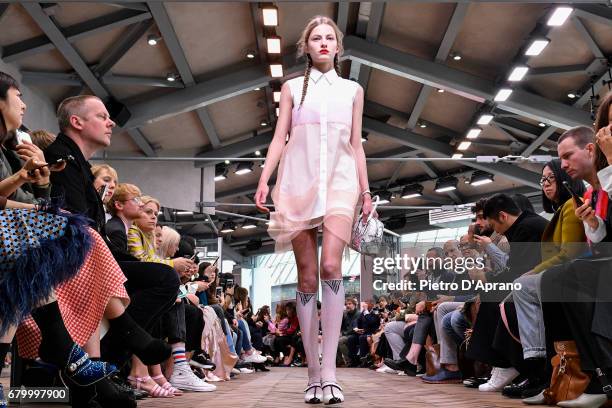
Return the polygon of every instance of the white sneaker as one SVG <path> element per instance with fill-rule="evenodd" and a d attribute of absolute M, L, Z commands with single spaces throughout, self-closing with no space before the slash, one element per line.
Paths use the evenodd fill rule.
<path fill-rule="evenodd" d="M 504 387 L 512 382 L 519 374 L 517 370 L 512 367 L 508 368 L 504 368 L 494 367 L 492 371 L 492 375 L 488 382 L 479 386 L 479 391 L 488 392 L 497 392 L 501 391 Z"/>
<path fill-rule="evenodd" d="M 250 374 L 254 372 L 254 370 L 244 367 L 245 368 L 240 368 L 239 370 L 241 374 Z"/>
<path fill-rule="evenodd" d="M 250 355 L 244 355 L 243 359 L 245 363 L 265 363 L 267 360 L 267 358 L 259 354 L 254 353 Z"/>
<path fill-rule="evenodd" d="M 175 366 L 171 377 L 169 381 L 172 386 L 180 390 L 186 391 L 207 392 L 215 391 L 217 387 L 214 385 L 206 383 L 205 381 L 199 378 L 194 374 L 189 366 Z"/>
<path fill-rule="evenodd" d="M 397 374 L 397 370 L 392 369 L 384 364 L 382 366 L 375 370 L 377 371 L 375 372 L 382 373 Z"/>
<path fill-rule="evenodd" d="M 342 392 L 342 388 L 335 382 L 326 381 L 322 383 L 323 397 L 323 402 L 327 405 L 340 403 L 344 401 L 344 396 Z"/>
<path fill-rule="evenodd" d="M 212 372 L 208 371 L 210 372 L 207 372 L 205 378 L 207 382 L 219 382 L 223 380 L 217 376 Z"/>
<path fill-rule="evenodd" d="M 240 370 L 236 368 L 232 368 L 231 372 L 237 375 L 241 374 Z"/>
<path fill-rule="evenodd" d="M 305 403 L 313 404 L 317 404 L 322 402 L 323 394 L 320 383 L 313 383 L 308 385 L 308 387 L 304 390 L 305 394 L 305 398 L 304 399 Z"/>

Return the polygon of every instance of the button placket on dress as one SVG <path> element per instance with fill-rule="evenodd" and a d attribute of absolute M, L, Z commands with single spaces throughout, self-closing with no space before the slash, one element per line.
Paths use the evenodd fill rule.
<path fill-rule="evenodd" d="M 319 79 L 319 89 L 318 95 L 320 99 L 320 154 L 319 185 L 319 197 L 320 209 L 324 212 L 326 211 L 327 199 L 327 168 L 328 142 L 327 133 L 328 129 L 327 124 L 328 98 L 331 88 L 331 84 L 324 82 L 328 80 L 323 75 Z"/>

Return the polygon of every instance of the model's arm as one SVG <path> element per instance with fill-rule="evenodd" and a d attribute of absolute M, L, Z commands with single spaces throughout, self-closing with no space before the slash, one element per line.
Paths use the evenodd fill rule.
<path fill-rule="evenodd" d="M 280 159 L 281 154 L 285 145 L 285 141 L 291 125 L 291 115 L 293 106 L 293 102 L 291 92 L 288 83 L 284 83 L 281 89 L 280 109 L 276 127 L 272 141 L 269 147 L 265 162 L 265 166 L 261 174 L 257 191 L 255 195 L 255 202 L 258 209 L 263 212 L 268 212 L 269 210 L 263 206 L 266 202 L 267 197 L 269 190 L 268 184 L 270 177 L 276 168 Z"/>
<path fill-rule="evenodd" d="M 351 144 L 355 153 L 357 167 L 359 180 L 359 192 L 363 201 L 362 211 L 364 220 L 365 220 L 372 210 L 371 194 L 361 194 L 365 191 L 369 190 L 369 184 L 367 172 L 367 167 L 363 145 L 361 140 L 362 130 L 362 120 L 364 101 L 364 92 L 362 87 L 358 86 L 353 104 L 352 126 L 351 133 Z"/>

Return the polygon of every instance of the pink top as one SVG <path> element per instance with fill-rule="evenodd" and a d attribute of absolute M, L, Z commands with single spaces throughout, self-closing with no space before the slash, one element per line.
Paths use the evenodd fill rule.
<path fill-rule="evenodd" d="M 311 72 L 306 96 L 301 109 L 300 104 L 304 76 L 288 81 L 293 101 L 292 120 L 289 140 L 282 153 L 276 183 L 271 195 L 276 209 L 270 216 L 269 235 L 276 240 L 276 252 L 291 250 L 291 240 L 302 230 L 316 228 L 322 225 L 330 232 L 349 243 L 359 195 L 359 183 L 355 155 L 350 141 L 354 98 L 359 85 L 355 82 L 341 78 L 333 69 L 324 74 L 313 68 Z"/>

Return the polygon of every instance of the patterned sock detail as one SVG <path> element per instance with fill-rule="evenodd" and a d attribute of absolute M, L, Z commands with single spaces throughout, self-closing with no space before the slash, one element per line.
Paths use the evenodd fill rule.
<path fill-rule="evenodd" d="M 176 366 L 187 365 L 186 355 L 184 347 L 176 347 L 178 348 L 173 348 L 172 353 L 172 354 L 174 361 L 174 365 Z"/>
<path fill-rule="evenodd" d="M 316 296 L 316 293 L 306 293 L 298 291 L 296 291 L 297 294 L 300 301 L 303 306 L 306 306 L 311 299 Z"/>
<path fill-rule="evenodd" d="M 342 279 L 335 279 L 331 280 L 325 280 L 321 281 L 328 285 L 331 290 L 337 295 L 341 285 L 342 285 Z"/>

